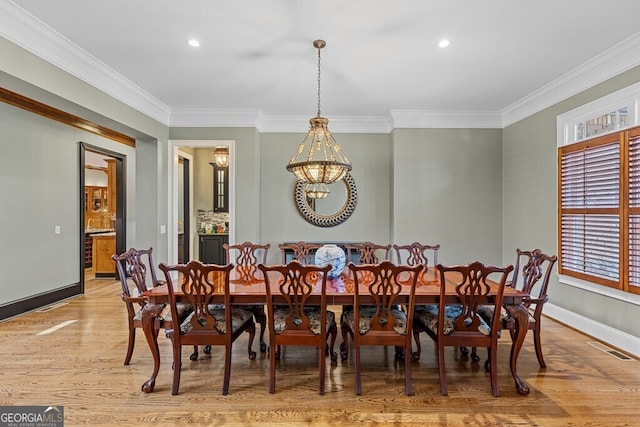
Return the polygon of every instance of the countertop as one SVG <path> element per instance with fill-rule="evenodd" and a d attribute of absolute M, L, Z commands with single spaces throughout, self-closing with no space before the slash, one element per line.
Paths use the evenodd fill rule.
<path fill-rule="evenodd" d="M 109 237 L 114 236 L 117 234 L 114 232 L 107 232 L 103 233 L 91 234 L 91 237 L 97 238 L 104 237 Z"/>
<path fill-rule="evenodd" d="M 88 228 L 86 229 L 85 230 L 85 234 L 91 235 L 95 234 L 112 233 L 116 230 L 112 229 L 106 228 Z"/>

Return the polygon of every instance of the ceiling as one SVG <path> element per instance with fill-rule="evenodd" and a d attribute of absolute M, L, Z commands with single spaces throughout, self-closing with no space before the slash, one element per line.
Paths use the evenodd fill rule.
<path fill-rule="evenodd" d="M 333 121 L 359 120 L 366 122 L 391 116 L 452 115 L 485 117 L 502 126 L 508 115 L 535 99 L 542 108 L 544 99 L 557 102 L 556 96 L 568 96 L 640 63 L 638 59 L 640 2 L 636 0 L 619 0 L 610 3 L 579 0 L 456 0 L 321 0 L 224 0 L 111 0 L 107 1 L 65 0 L 1 0 L 4 15 L 29 24 L 28 36 L 0 28 L 0 34 L 159 120 L 174 125 L 224 121 L 234 124 L 232 117 L 246 115 L 274 122 L 295 118 L 304 131 L 317 110 L 317 52 L 311 41 L 321 38 L 328 43 L 321 56 L 321 114 Z M 46 49 L 34 47 L 35 28 L 49 39 Z M 611 52 L 631 52 L 631 61 L 608 61 Z M 105 75 L 97 79 L 89 66 L 98 63 Z M 451 41 L 448 48 L 438 48 L 438 42 L 445 37 Z M 201 41 L 197 49 L 186 44 L 191 37 Z M 118 78 L 127 82 L 126 90 L 117 87 Z"/>

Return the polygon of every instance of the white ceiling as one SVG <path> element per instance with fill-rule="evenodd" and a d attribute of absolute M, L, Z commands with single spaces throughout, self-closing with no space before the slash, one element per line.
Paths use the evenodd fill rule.
<path fill-rule="evenodd" d="M 299 120 L 302 131 L 307 129 L 307 119 L 317 114 L 317 52 L 311 42 L 319 37 L 328 43 L 322 51 L 321 105 L 323 115 L 332 122 L 359 121 L 364 126 L 393 117 L 402 128 L 402 119 L 427 122 L 437 116 L 456 116 L 498 127 L 550 104 L 640 63 L 640 1 L 530 0 L 313 0 L 134 0 L 89 1 L 85 0 L 0 0 L 4 22 L 28 24 L 29 31 L 17 25 L 3 25 L 0 34 L 159 120 L 171 125 L 238 124 L 247 116 L 285 128 L 287 119 Z M 441 38 L 449 38 L 452 44 L 444 50 L 436 46 Z M 202 46 L 191 48 L 186 40 L 197 37 Z M 103 69 L 98 77 L 92 68 L 96 63 Z"/>

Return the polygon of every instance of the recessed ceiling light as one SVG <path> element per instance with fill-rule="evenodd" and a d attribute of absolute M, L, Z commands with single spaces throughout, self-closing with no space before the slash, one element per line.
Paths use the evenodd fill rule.
<path fill-rule="evenodd" d="M 446 39 L 442 39 L 438 44 L 439 47 L 443 48 L 449 46 L 450 42 L 450 41 Z"/>
<path fill-rule="evenodd" d="M 199 47 L 200 45 L 199 41 L 194 39 L 190 39 L 188 42 L 190 46 L 195 47 Z"/>

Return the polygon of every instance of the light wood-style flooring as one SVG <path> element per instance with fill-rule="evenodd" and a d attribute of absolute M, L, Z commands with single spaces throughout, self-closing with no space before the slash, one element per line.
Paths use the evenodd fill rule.
<path fill-rule="evenodd" d="M 110 280 L 92 280 L 87 283 L 87 293 L 50 309 L 26 314 L 0 323 L 0 405 L 64 405 L 65 425 L 110 425 L 161 426 L 189 424 L 242 426 L 263 425 L 368 425 L 377 424 L 437 426 L 640 426 L 640 369 L 638 360 L 622 361 L 588 343 L 596 341 L 545 317 L 543 342 L 548 369 L 540 371 L 529 335 L 519 359 L 519 372 L 532 388 L 529 396 L 521 396 L 516 393 L 508 367 L 510 340 L 505 333 L 499 348 L 499 376 L 501 397 L 492 397 L 488 375 L 482 366 L 486 350 L 479 350 L 483 360 L 478 365 L 463 359 L 451 348 L 447 354 L 449 396 L 441 396 L 433 346 L 426 334 L 422 336 L 422 360 L 413 364 L 414 397 L 404 396 L 404 369 L 401 363 L 394 362 L 394 349 L 371 347 L 363 351 L 363 391 L 361 396 L 354 396 L 353 358 L 328 366 L 326 396 L 317 396 L 316 350 L 292 347 L 284 348 L 277 373 L 276 394 L 268 394 L 268 359 L 264 352 L 254 361 L 248 360 L 244 336 L 234 347 L 230 390 L 227 396 L 221 396 L 222 352 L 219 348 L 195 362 L 188 361 L 189 348 L 183 350 L 183 371 L 179 396 L 171 396 L 171 348 L 162 331 L 159 339 L 163 361 L 154 393 L 146 394 L 139 389 L 151 372 L 152 360 L 141 330 L 131 364 L 124 367 L 127 333 L 124 304 L 119 299 L 119 284 Z M 39 334 L 64 322 L 72 322 L 48 334 Z"/>

